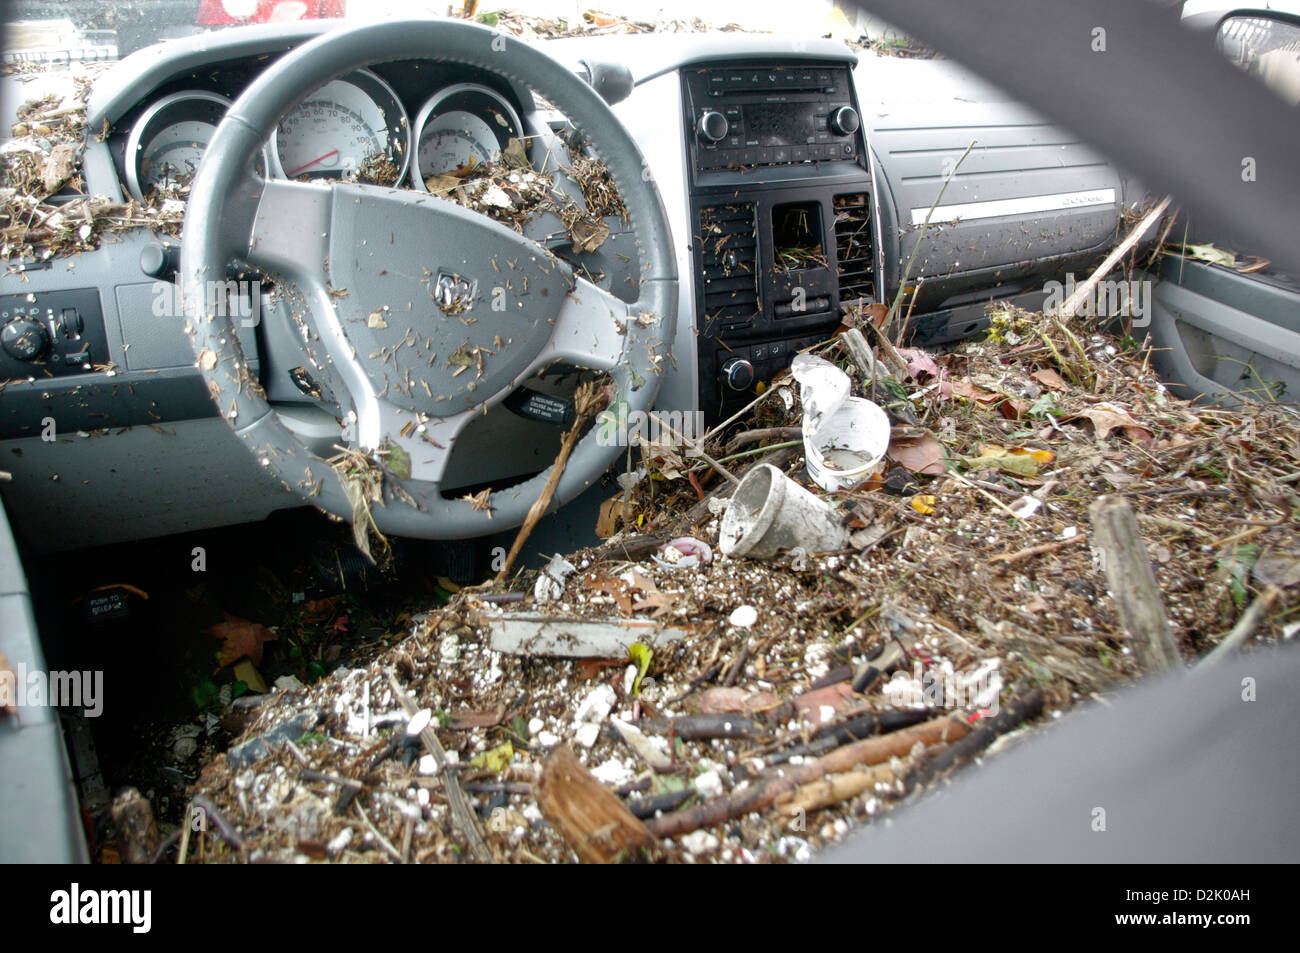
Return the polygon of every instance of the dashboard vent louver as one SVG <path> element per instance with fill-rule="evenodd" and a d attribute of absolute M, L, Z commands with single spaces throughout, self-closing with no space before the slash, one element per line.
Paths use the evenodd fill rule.
<path fill-rule="evenodd" d="M 871 218 L 871 195 L 866 192 L 835 195 L 833 201 L 840 305 L 864 298 L 877 300 L 874 278 L 874 247 Z"/>
<path fill-rule="evenodd" d="M 750 203 L 705 207 L 700 210 L 698 240 L 700 245 L 704 296 L 704 311 L 708 318 L 729 324 L 752 319 L 760 309 L 758 294 L 757 237 L 755 205 Z"/>

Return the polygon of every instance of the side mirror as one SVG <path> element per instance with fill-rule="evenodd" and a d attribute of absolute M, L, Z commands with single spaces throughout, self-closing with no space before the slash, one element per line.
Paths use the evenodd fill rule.
<path fill-rule="evenodd" d="M 1216 33 L 1216 46 L 1231 62 L 1257 78 L 1290 105 L 1300 105 L 1300 17 L 1274 12 L 1239 11 L 1228 14 L 1219 22 Z"/>

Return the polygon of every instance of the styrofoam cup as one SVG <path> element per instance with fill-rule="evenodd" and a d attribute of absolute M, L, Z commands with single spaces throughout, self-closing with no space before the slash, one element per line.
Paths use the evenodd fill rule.
<path fill-rule="evenodd" d="M 809 553 L 839 550 L 847 547 L 849 534 L 839 514 L 829 505 L 768 463 L 752 468 L 735 490 L 722 521 L 719 545 L 724 554 L 760 560 L 773 558 L 783 551 L 800 548 Z"/>

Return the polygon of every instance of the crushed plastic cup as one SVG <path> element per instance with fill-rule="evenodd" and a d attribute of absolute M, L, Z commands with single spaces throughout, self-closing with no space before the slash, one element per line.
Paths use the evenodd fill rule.
<path fill-rule="evenodd" d="M 806 553 L 835 551 L 847 548 L 849 535 L 840 514 L 824 501 L 768 463 L 752 468 L 736 489 L 724 514 L 719 535 L 719 546 L 723 554 L 761 560 L 773 558 L 787 550 L 801 549 Z"/>
<path fill-rule="evenodd" d="M 847 375 L 828 361 L 814 356 L 801 354 L 792 361 L 792 373 L 801 386 L 801 400 L 804 408 L 803 431 L 806 464 L 810 478 L 823 489 L 833 491 L 855 487 L 879 471 L 890 441 L 890 425 L 886 413 L 875 402 L 849 395 L 850 381 Z"/>

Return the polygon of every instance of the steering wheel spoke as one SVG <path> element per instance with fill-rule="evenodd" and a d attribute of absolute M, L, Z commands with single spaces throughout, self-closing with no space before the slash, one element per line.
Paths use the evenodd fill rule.
<path fill-rule="evenodd" d="M 331 186 L 271 179 L 262 184 L 261 194 L 247 239 L 246 261 L 268 271 L 278 272 L 296 280 L 323 274 L 327 263 L 332 197 Z"/>

